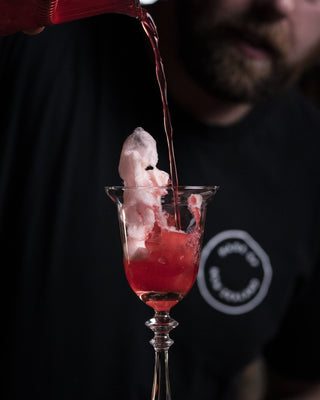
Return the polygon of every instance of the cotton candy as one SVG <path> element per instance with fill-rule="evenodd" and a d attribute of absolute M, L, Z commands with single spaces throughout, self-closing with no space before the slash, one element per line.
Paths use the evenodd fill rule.
<path fill-rule="evenodd" d="M 155 226 L 161 229 L 176 230 L 176 228 L 167 224 L 167 219 L 168 215 L 162 211 L 161 202 L 161 197 L 167 193 L 166 188 L 169 182 L 169 174 L 157 168 L 158 156 L 156 142 L 152 136 L 141 128 L 137 128 L 124 142 L 120 158 L 119 167 L 119 173 L 124 183 L 125 189 L 121 215 L 126 227 L 126 242 L 124 248 L 124 255 L 127 260 L 141 260 L 149 257 L 149 252 L 145 244 Z M 195 218 L 198 226 L 200 216 L 200 209 L 203 198 L 199 195 L 192 195 L 189 199 L 189 209 Z"/>
<path fill-rule="evenodd" d="M 127 138 L 123 145 L 122 151 L 120 156 L 119 171 L 120 176 L 123 180 L 125 186 L 166 186 L 169 180 L 169 176 L 167 173 L 156 168 L 158 161 L 156 142 L 152 136 L 141 128 L 139 127 Z"/>
<path fill-rule="evenodd" d="M 126 256 L 130 259 L 139 259 L 148 257 L 148 251 L 145 246 L 145 242 L 153 228 L 157 217 L 156 214 L 160 214 L 161 204 L 161 195 L 166 193 L 165 187 L 169 184 L 169 175 L 164 171 L 159 170 L 156 166 L 158 162 L 158 156 L 156 142 L 153 137 L 142 128 L 139 127 L 125 140 L 120 157 L 119 168 L 119 173 L 124 182 L 124 187 L 140 187 L 142 189 L 126 190 L 124 194 L 123 213 L 126 219 L 127 235 L 127 245 L 125 249 Z M 147 187 L 160 187 L 159 190 L 148 190 Z"/>

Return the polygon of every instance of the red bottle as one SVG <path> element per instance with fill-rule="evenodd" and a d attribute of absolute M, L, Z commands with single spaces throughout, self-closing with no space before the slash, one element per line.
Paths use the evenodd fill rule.
<path fill-rule="evenodd" d="M 8 35 L 19 31 L 36 29 L 41 26 L 46 26 L 65 22 L 105 13 L 119 13 L 128 15 L 137 18 L 141 16 L 141 9 L 139 0 L 0 0 L 0 36 Z"/>

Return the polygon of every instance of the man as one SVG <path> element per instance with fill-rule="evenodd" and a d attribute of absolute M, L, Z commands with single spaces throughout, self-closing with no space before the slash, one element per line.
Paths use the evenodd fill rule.
<path fill-rule="evenodd" d="M 206 125 L 226 125 L 236 123 L 251 110 L 254 103 L 278 92 L 282 88 L 286 88 L 298 78 L 303 70 L 319 52 L 319 4 L 297 1 L 247 1 L 201 2 L 189 1 L 184 3 L 177 1 L 175 9 L 171 2 L 160 15 L 158 25 L 163 45 L 163 55 L 166 61 L 169 84 L 173 97 L 187 110 Z M 309 396 L 316 399 L 320 397 L 319 385 L 311 386 Z M 300 382 L 296 381 L 292 388 L 294 396 L 298 396 Z M 308 387 L 307 383 L 301 383 L 301 391 L 307 391 Z M 162 28 L 163 20 L 166 24 L 169 18 L 170 24 Z M 288 379 L 283 385 L 290 387 Z M 275 398 L 275 394 L 270 394 L 270 398 Z"/>
<path fill-rule="evenodd" d="M 319 24 L 320 10 L 319 2 L 291 1 L 205 1 L 200 3 L 194 0 L 184 2 L 177 0 L 159 8 L 159 18 L 157 22 L 161 40 L 163 56 L 166 62 L 170 92 L 178 104 L 206 126 L 226 126 L 239 123 L 251 111 L 254 104 L 276 94 L 289 87 L 300 77 L 302 72 L 319 53 L 320 47 L 320 28 Z M 295 398 L 319 399 L 320 395 L 319 376 L 315 383 L 289 379 L 291 373 L 287 373 L 287 378 L 282 380 L 278 378 L 276 388 L 269 387 L 269 399 L 291 396 Z M 215 298 L 217 292 L 207 290 L 206 286 L 210 284 L 201 278 L 199 284 L 212 306 L 227 314 L 236 312 Z M 253 363 L 243 375 L 244 381 L 261 387 L 263 379 L 258 362 L 255 368 Z M 209 246 L 209 250 L 214 254 L 215 248 Z M 293 145 L 289 138 L 286 147 Z M 273 130 L 277 129 L 275 120 Z M 216 277 L 216 284 L 220 280 Z"/>
<path fill-rule="evenodd" d="M 181 324 L 172 335 L 176 342 L 170 351 L 173 399 L 257 400 L 265 398 L 311 400 L 319 399 L 318 339 L 319 265 L 319 168 L 318 153 L 320 120 L 317 112 L 297 91 L 289 88 L 316 52 L 320 43 L 320 3 L 306 0 L 221 0 L 217 1 L 175 0 L 151 9 L 159 28 L 161 48 L 167 72 L 179 179 L 182 184 L 219 184 L 222 188 L 208 210 L 205 240 L 198 281 L 190 293 L 171 313 Z M 161 169 L 167 158 L 162 122 L 161 105 L 151 62 L 145 54 L 146 42 L 136 20 L 118 16 L 104 16 L 51 28 L 34 37 L 18 35 L 1 40 L 0 82 L 3 107 L 0 120 L 1 140 L 1 217 L 2 250 L 9 293 L 6 309 L 9 323 L 6 399 L 96 399 L 105 398 L 148 399 L 151 390 L 153 354 L 147 343 L 151 336 L 142 323 L 152 314 L 130 291 L 123 276 L 115 210 L 103 193 L 103 186 L 119 182 L 116 168 L 123 140 L 139 124 L 158 140 Z"/>

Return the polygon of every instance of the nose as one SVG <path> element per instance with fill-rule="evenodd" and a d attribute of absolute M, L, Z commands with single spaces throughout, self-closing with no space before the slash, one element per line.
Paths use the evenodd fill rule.
<path fill-rule="evenodd" d="M 270 6 L 273 6 L 275 10 L 284 15 L 286 15 L 294 10 L 295 6 L 296 0 L 269 0 L 270 4 Z"/>
<path fill-rule="evenodd" d="M 261 18 L 266 19 L 280 19 L 285 18 L 291 14 L 295 10 L 296 4 L 299 0 L 257 0 L 252 3 L 255 4 L 255 11 L 259 14 Z"/>

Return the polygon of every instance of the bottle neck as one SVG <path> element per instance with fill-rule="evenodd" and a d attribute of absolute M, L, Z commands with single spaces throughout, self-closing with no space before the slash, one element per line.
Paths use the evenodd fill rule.
<path fill-rule="evenodd" d="M 50 1 L 49 20 L 49 24 L 56 24 L 84 18 L 107 13 L 118 13 L 123 14 L 137 18 L 141 18 L 142 9 L 141 9 L 139 0 L 62 0 L 56 0 L 54 1 Z"/>

